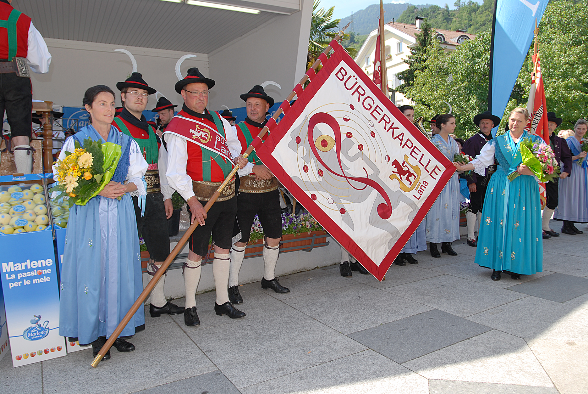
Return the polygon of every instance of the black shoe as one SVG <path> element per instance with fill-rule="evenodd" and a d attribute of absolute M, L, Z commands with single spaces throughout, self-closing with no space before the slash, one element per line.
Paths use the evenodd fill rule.
<path fill-rule="evenodd" d="M 566 221 L 564 221 L 564 223 L 562 227 L 561 232 L 562 233 L 570 235 L 575 235 L 577 234 L 571 227 L 568 223 L 570 223 Z"/>
<path fill-rule="evenodd" d="M 467 245 L 471 246 L 472 247 L 477 247 L 477 241 L 474 239 L 467 239 Z"/>
<path fill-rule="evenodd" d="M 436 258 L 440 258 L 441 256 L 439 250 L 438 252 L 437 244 L 435 243 L 430 243 L 430 253 L 432 257 Z"/>
<path fill-rule="evenodd" d="M 232 286 L 228 288 L 228 293 L 230 302 L 233 304 L 241 304 L 243 303 L 243 299 L 239 291 L 238 286 Z"/>
<path fill-rule="evenodd" d="M 402 253 L 398 255 L 394 261 L 393 264 L 400 266 L 405 266 L 406 264 L 406 263 L 403 258 Z"/>
<path fill-rule="evenodd" d="M 360 274 L 364 274 L 365 275 L 369 274 L 369 271 L 363 267 L 360 263 L 356 261 L 357 262 L 350 263 L 351 270 L 354 271 L 359 271 Z"/>
<path fill-rule="evenodd" d="M 511 279 L 516 280 L 520 280 L 520 274 L 514 273 L 510 273 L 511 277 Z"/>
<path fill-rule="evenodd" d="M 198 326 L 200 325 L 200 321 L 197 313 L 197 309 L 196 307 L 192 307 L 190 308 L 186 308 L 184 311 L 184 321 L 186 326 Z"/>
<path fill-rule="evenodd" d="M 273 292 L 285 294 L 283 293 L 289 293 L 290 291 L 289 289 L 285 287 L 280 284 L 277 278 L 275 278 L 271 280 L 267 280 L 263 278 L 262 277 L 261 284 L 262 289 L 268 289 L 268 288 L 273 290 L 275 291 Z"/>
<path fill-rule="evenodd" d="M 457 254 L 452 248 L 452 244 L 449 242 L 443 242 L 442 244 L 441 251 L 444 253 L 446 253 L 451 256 L 457 256 Z"/>
<path fill-rule="evenodd" d="M 404 253 L 403 255 L 404 261 L 409 263 L 410 264 L 418 264 L 418 260 L 415 259 L 412 254 L 408 253 Z"/>
<path fill-rule="evenodd" d="M 130 352 L 135 350 L 135 346 L 131 343 L 121 338 L 118 338 L 114 341 L 113 346 L 120 352 Z"/>
<path fill-rule="evenodd" d="M 551 236 L 552 237 L 559 237 L 560 234 L 552 230 L 547 230 L 549 231 L 545 231 L 543 232 Z"/>
<path fill-rule="evenodd" d="M 542 239 L 550 239 L 551 237 L 550 233 L 549 235 L 544 229 L 542 232 Z"/>
<path fill-rule="evenodd" d="M 180 307 L 170 302 L 168 302 L 162 307 L 157 307 L 152 304 L 150 304 L 150 316 L 153 317 L 158 317 L 163 314 L 167 314 L 172 315 L 179 314 L 184 312 L 184 307 Z"/>
<path fill-rule="evenodd" d="M 499 271 L 493 270 L 493 272 L 491 276 L 491 279 L 494 281 L 499 281 L 501 278 L 501 272 Z"/>
<path fill-rule="evenodd" d="M 93 352 L 93 357 L 95 358 L 98 354 L 100 350 L 104 345 L 106 341 L 106 337 L 98 337 L 98 339 L 91 343 Z M 107 360 L 111 358 L 110 352 L 110 348 L 107 353 L 103 356 L 102 360 Z"/>
<path fill-rule="evenodd" d="M 350 264 L 347 260 L 339 265 L 340 271 L 341 276 L 346 277 L 350 277 L 352 276 L 352 272 Z"/>
<path fill-rule="evenodd" d="M 241 318 L 247 315 L 243 312 L 235 308 L 230 302 L 226 302 L 225 304 L 219 305 L 215 303 L 214 309 L 217 315 L 221 316 L 225 314 L 232 319 Z"/>
<path fill-rule="evenodd" d="M 580 230 L 576 228 L 574 224 L 572 222 L 570 225 L 571 230 L 575 232 L 577 234 L 583 234 L 583 231 Z"/>

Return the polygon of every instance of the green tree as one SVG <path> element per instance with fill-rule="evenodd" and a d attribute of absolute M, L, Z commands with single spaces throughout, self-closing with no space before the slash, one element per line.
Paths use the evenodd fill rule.
<path fill-rule="evenodd" d="M 438 42 L 433 35 L 434 32 L 426 18 L 421 28 L 421 32 L 416 34 L 416 45 L 410 48 L 411 55 L 404 61 L 408 65 L 408 69 L 397 74 L 399 79 L 404 82 L 398 87 L 398 91 L 404 94 L 412 87 L 418 74 L 422 72 L 424 68 L 428 57 L 441 50 Z"/>
<path fill-rule="evenodd" d="M 310 68 L 325 48 L 336 36 L 338 32 L 338 26 L 340 22 L 340 19 L 333 19 L 334 6 L 326 10 L 323 8 L 319 8 L 320 4 L 320 0 L 314 0 L 309 39 L 309 43 L 307 57 L 307 68 Z M 353 58 L 357 54 L 357 49 L 353 46 L 348 46 L 342 45 Z M 349 34 L 345 34 L 340 38 L 349 40 Z"/>

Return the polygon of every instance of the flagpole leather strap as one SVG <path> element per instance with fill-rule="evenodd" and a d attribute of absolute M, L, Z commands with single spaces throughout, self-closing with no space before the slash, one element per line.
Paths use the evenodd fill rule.
<path fill-rule="evenodd" d="M 200 201 L 206 201 L 210 200 L 212 196 L 222 183 L 221 182 L 193 181 L 193 190 L 196 198 Z M 235 179 L 233 178 L 226 186 L 222 191 L 220 195 L 217 199 L 219 202 L 228 200 L 235 196 Z"/>
<path fill-rule="evenodd" d="M 269 192 L 275 190 L 279 187 L 279 183 L 276 177 L 271 178 L 266 180 L 262 179 L 259 179 L 255 176 L 250 176 L 248 175 L 240 177 L 239 192 L 250 193 L 262 193 Z"/>

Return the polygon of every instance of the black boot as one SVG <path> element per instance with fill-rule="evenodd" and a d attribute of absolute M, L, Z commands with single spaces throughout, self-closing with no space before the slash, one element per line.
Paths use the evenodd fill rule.
<path fill-rule="evenodd" d="M 563 223 L 562 227 L 561 232 L 562 233 L 570 235 L 576 235 L 576 233 L 571 227 L 571 222 L 567 221 L 564 220 Z"/>
<path fill-rule="evenodd" d="M 400 253 L 396 258 L 393 263 L 394 264 L 400 266 L 405 266 L 406 264 L 406 263 L 403 258 L 402 253 Z"/>
<path fill-rule="evenodd" d="M 243 299 L 239 291 L 238 286 L 232 286 L 228 288 L 228 293 L 230 302 L 233 304 L 239 304 L 243 303 Z"/>
<path fill-rule="evenodd" d="M 186 308 L 184 311 L 184 317 L 185 325 L 188 326 L 196 326 L 200 325 L 200 321 L 197 313 L 197 309 L 196 307 L 192 307 L 190 308 Z"/>
<path fill-rule="evenodd" d="M 216 304 L 216 301 L 215 303 L 214 310 L 217 315 L 221 316 L 225 314 L 232 319 L 241 318 L 247 315 L 246 314 L 232 306 L 231 302 L 227 302 L 221 305 Z"/>
<path fill-rule="evenodd" d="M 499 271 L 493 270 L 493 272 L 491 276 L 491 279 L 494 281 L 499 281 L 501 278 L 501 272 Z"/>
<path fill-rule="evenodd" d="M 97 339 L 91 343 L 93 352 L 93 357 L 95 358 L 98 354 L 100 350 L 104 345 L 107 339 L 103 336 Z M 110 348 L 107 353 L 103 356 L 102 360 L 107 360 L 111 358 L 110 352 Z"/>
<path fill-rule="evenodd" d="M 442 244 L 441 251 L 451 256 L 457 256 L 457 253 L 452 249 L 452 245 L 451 242 L 443 242 Z"/>
<path fill-rule="evenodd" d="M 359 271 L 360 274 L 364 274 L 365 275 L 369 274 L 369 271 L 362 266 L 359 262 L 355 261 L 356 262 L 350 263 L 350 267 L 352 271 Z"/>
<path fill-rule="evenodd" d="M 404 260 L 410 264 L 418 264 L 418 260 L 415 259 L 412 254 L 408 253 L 404 253 L 403 256 Z"/>
<path fill-rule="evenodd" d="M 261 284 L 262 289 L 271 289 L 275 291 L 273 292 L 280 293 L 289 293 L 290 291 L 289 289 L 285 287 L 280 284 L 277 278 L 275 278 L 271 280 L 267 280 L 263 278 L 262 277 Z"/>
<path fill-rule="evenodd" d="M 440 258 L 441 256 L 439 250 L 438 252 L 437 244 L 431 242 L 430 245 L 430 253 L 432 257 L 436 258 Z"/>
<path fill-rule="evenodd" d="M 152 304 L 150 304 L 150 316 L 153 317 L 158 317 L 162 315 L 163 314 L 167 314 L 172 315 L 179 314 L 184 312 L 184 307 L 180 307 L 170 302 L 168 302 L 162 307 L 157 307 Z"/>
<path fill-rule="evenodd" d="M 570 228 L 577 234 L 583 234 L 583 231 L 580 230 L 576 228 L 573 222 L 570 222 Z"/>
<path fill-rule="evenodd" d="M 351 277 L 352 275 L 350 264 L 348 261 L 344 261 L 346 262 L 341 263 L 339 267 L 341 276 L 346 277 Z"/>

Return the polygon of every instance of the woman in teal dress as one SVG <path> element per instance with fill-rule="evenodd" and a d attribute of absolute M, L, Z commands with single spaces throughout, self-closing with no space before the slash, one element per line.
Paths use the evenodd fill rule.
<path fill-rule="evenodd" d="M 143 179 L 147 165 L 135 141 L 111 126 L 115 110 L 115 96 L 111 89 L 102 84 L 86 90 L 83 102 L 91 117 L 91 124 L 83 128 L 73 136 L 67 139 L 58 159 L 64 159 L 66 150 L 73 153 L 75 140 L 82 144 L 85 139 L 99 140 L 120 145 L 122 154 L 110 183 L 84 206 L 75 205 L 71 207 L 66 236 L 60 287 L 60 335 L 77 338 L 81 344 L 92 344 L 94 358 L 143 290 L 138 236 L 134 208 L 129 192 L 145 195 Z M 126 337 L 134 334 L 136 328 L 144 325 L 144 309 L 140 307 L 120 335 Z M 134 350 L 134 345 L 120 337 L 113 343 L 116 350 L 125 352 Z M 110 351 L 103 358 L 110 359 Z"/>
<path fill-rule="evenodd" d="M 441 243 L 441 251 L 455 257 L 457 254 L 452 247 L 452 242 L 460 238 L 459 226 L 460 206 L 460 190 L 457 172 L 454 173 L 433 204 L 426 217 L 426 241 L 429 242 L 431 256 L 437 258 L 442 257 L 438 249 L 438 244 Z M 454 156 L 460 152 L 457 142 L 449 135 L 455 131 L 456 124 L 454 115 L 448 114 L 438 115 L 436 122 L 440 130 L 438 134 L 433 135 L 431 141 L 450 161 L 454 161 Z"/>
<path fill-rule="evenodd" d="M 483 176 L 486 167 L 493 164 L 495 157 L 498 162 L 497 170 L 492 176 L 488 184 L 483 211 L 475 260 L 480 266 L 494 269 L 490 279 L 496 281 L 501 279 L 501 272 L 509 272 L 513 279 L 520 279 L 520 274 L 529 275 L 542 271 L 542 260 L 543 256 L 540 197 L 537 179 L 526 165 L 522 164 L 519 145 L 522 140 L 528 138 L 535 142 L 543 141 L 539 136 L 528 134 L 524 129 L 530 116 L 525 108 L 516 108 L 509 115 L 509 131 L 493 139 L 486 144 L 480 153 L 471 163 L 464 165 L 453 163 L 459 171 L 474 170 Z M 510 182 L 506 176 L 515 172 L 520 174 Z"/>

